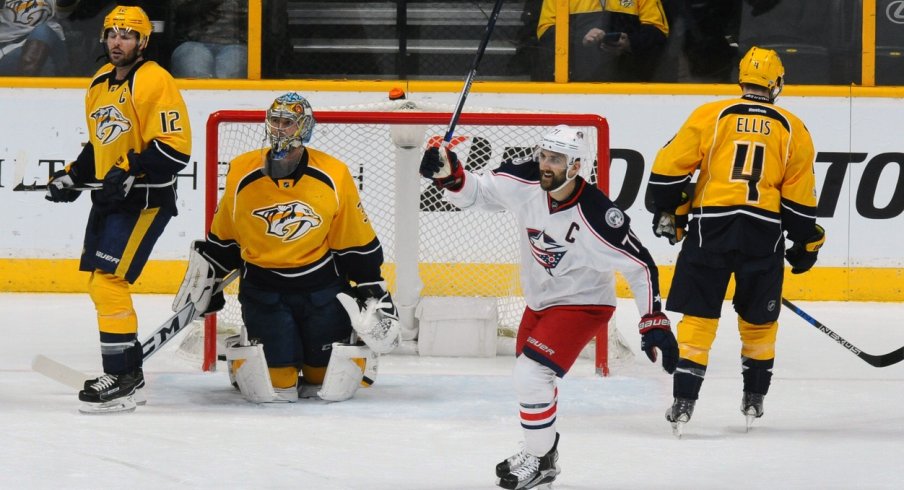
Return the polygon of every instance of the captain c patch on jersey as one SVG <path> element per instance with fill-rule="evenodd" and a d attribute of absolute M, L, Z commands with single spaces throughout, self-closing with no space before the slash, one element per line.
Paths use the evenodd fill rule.
<path fill-rule="evenodd" d="M 559 263 L 567 251 L 563 245 L 559 244 L 551 237 L 541 230 L 528 228 L 527 231 L 530 244 L 531 253 L 540 265 L 543 266 L 548 274 L 552 275 L 552 271 Z"/>
<path fill-rule="evenodd" d="M 312 229 L 321 226 L 322 218 L 314 212 L 310 205 L 297 201 L 291 202 L 258 209 L 253 211 L 253 215 L 262 219 L 267 223 L 266 234 L 280 237 L 286 242 L 295 240 L 305 235 Z"/>
<path fill-rule="evenodd" d="M 108 144 L 114 141 L 121 135 L 131 129 L 132 125 L 130 121 L 114 106 L 109 105 L 100 108 L 93 112 L 90 117 L 95 120 L 95 134 L 97 139 L 104 145 Z"/>

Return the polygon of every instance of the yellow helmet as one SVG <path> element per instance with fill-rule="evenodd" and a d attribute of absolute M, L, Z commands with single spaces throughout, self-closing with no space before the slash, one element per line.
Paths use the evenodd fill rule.
<path fill-rule="evenodd" d="M 772 100 L 779 95 L 784 82 L 784 68 L 778 54 L 774 50 L 761 48 L 753 46 L 740 61 L 739 70 L 739 83 L 756 85 L 768 89 Z"/>
<path fill-rule="evenodd" d="M 139 45 L 142 49 L 146 48 L 149 37 L 153 29 L 151 22 L 144 10 L 136 6 L 118 6 L 113 9 L 104 19 L 103 27 L 100 40 L 101 44 L 105 41 L 106 33 L 109 29 L 130 31 L 133 30 L 139 34 Z"/>

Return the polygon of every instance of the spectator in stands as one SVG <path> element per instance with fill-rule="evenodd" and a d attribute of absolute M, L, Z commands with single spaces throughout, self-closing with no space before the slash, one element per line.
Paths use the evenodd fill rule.
<path fill-rule="evenodd" d="M 570 0 L 569 5 L 570 38 L 569 43 L 569 81 L 614 81 L 627 82 L 650 81 L 654 79 L 657 68 L 664 54 L 669 33 L 669 28 L 662 0 L 637 0 L 629 3 L 617 0 Z M 537 29 L 539 44 L 538 72 L 534 75 L 537 80 L 553 80 L 555 42 L 556 0 L 544 0 Z"/>
<path fill-rule="evenodd" d="M 741 0 L 684 0 L 685 28 L 683 50 L 687 60 L 687 71 L 691 81 L 702 83 L 731 83 L 733 71 L 739 60 L 739 35 L 743 5 Z M 777 5 L 781 0 L 746 0 L 752 9 L 751 14 L 756 17 L 767 12 Z"/>
<path fill-rule="evenodd" d="M 77 4 L 79 0 L 35 0 L 29 2 L 6 0 L 0 5 L 0 76 L 57 76 L 68 66 L 68 59 L 64 31 L 55 18 L 67 15 Z"/>
<path fill-rule="evenodd" d="M 173 0 L 170 7 L 174 9 L 176 36 L 177 42 L 182 41 L 173 51 L 171 61 L 172 74 L 181 78 L 247 78 L 247 24 L 248 2 L 240 0 Z"/>

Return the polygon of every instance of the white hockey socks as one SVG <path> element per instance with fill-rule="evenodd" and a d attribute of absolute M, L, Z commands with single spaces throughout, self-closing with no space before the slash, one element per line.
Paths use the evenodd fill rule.
<path fill-rule="evenodd" d="M 525 448 L 527 452 L 539 458 L 548 453 L 555 443 L 556 435 L 557 398 L 556 377 L 552 370 L 523 355 L 517 358 L 513 375 L 515 388 L 520 407 L 520 418 L 525 440 Z"/>

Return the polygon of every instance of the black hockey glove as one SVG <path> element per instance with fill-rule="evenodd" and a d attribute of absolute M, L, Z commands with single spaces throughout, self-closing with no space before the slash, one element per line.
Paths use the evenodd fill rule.
<path fill-rule="evenodd" d="M 137 154 L 131 149 L 126 157 L 122 157 L 112 166 L 103 179 L 103 187 L 101 191 L 101 196 L 102 200 L 115 203 L 124 200 L 130 191 L 140 170 L 137 163 Z"/>
<path fill-rule="evenodd" d="M 688 215 L 690 208 L 690 199 L 686 192 L 682 192 L 680 204 L 674 209 L 660 209 L 655 212 L 653 218 L 653 231 L 655 236 L 668 238 L 671 245 L 675 245 L 683 239 L 686 233 L 686 228 L 688 221 Z"/>
<path fill-rule="evenodd" d="M 52 202 L 74 202 L 80 195 L 82 191 L 71 189 L 76 185 L 75 178 L 75 170 L 70 165 L 66 168 L 56 171 L 48 182 L 48 189 L 45 195 L 45 199 Z"/>
<path fill-rule="evenodd" d="M 450 150 L 442 149 L 448 157 L 444 160 L 440 154 L 440 148 L 436 147 L 431 147 L 426 150 L 422 159 L 419 171 L 422 176 L 433 180 L 435 186 L 441 189 L 448 189 L 452 191 L 457 191 L 461 189 L 465 178 L 463 169 L 456 154 Z"/>
<path fill-rule="evenodd" d="M 641 348 L 650 360 L 655 363 L 657 359 L 657 348 L 662 354 L 662 368 L 671 375 L 676 369 L 679 355 L 677 342 L 670 328 L 670 322 L 664 313 L 660 312 L 643 316 L 638 326 L 640 332 L 642 336 L 641 343 Z"/>
<path fill-rule="evenodd" d="M 815 224 L 815 233 L 805 242 L 795 242 L 792 247 L 786 250 L 785 257 L 788 262 L 792 267 L 791 273 L 795 274 L 800 274 L 808 271 L 814 266 L 817 260 L 818 252 L 821 247 L 825 242 L 825 231 L 822 226 Z"/>

